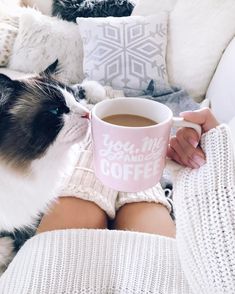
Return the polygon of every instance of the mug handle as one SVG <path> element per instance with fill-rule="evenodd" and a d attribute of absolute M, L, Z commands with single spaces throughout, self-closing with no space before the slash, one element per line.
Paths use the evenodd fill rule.
<path fill-rule="evenodd" d="M 178 117 L 173 117 L 173 127 L 184 127 L 193 128 L 198 134 L 200 139 L 202 131 L 201 126 L 195 123 L 189 122 L 184 120 L 184 118 Z"/>

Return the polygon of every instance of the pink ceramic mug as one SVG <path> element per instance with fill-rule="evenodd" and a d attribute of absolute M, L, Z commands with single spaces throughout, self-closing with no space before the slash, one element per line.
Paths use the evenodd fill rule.
<path fill-rule="evenodd" d="M 141 191 L 152 187 L 158 183 L 161 177 L 164 168 L 168 143 L 172 126 L 193 128 L 201 135 L 201 130 L 200 126 L 183 120 L 182 118 L 174 118 L 171 110 L 166 106 L 162 104 L 148 99 L 132 97 L 130 98 L 119 98 L 112 100 L 105 100 L 95 105 L 91 113 L 91 123 L 93 146 L 93 157 L 95 174 L 100 181 L 105 185 L 119 191 L 134 192 Z M 131 114 L 145 117 L 157 122 L 157 124 L 145 127 L 126 127 L 108 123 L 102 120 L 102 118 L 117 114 Z"/>

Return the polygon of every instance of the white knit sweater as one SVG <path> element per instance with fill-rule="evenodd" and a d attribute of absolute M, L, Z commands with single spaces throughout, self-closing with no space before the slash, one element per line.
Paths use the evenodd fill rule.
<path fill-rule="evenodd" d="M 41 294 L 111 293 L 136 294 L 140 293 L 185 294 L 195 293 L 200 294 L 221 293 L 235 294 L 235 168 L 232 145 L 228 129 L 223 125 L 210 131 L 203 136 L 201 145 L 206 153 L 207 163 L 198 170 L 184 169 L 178 174 L 175 186 L 175 197 L 177 238 L 173 239 L 155 235 L 123 231 L 95 230 L 68 230 L 49 232 L 38 235 L 26 242 L 0 280 L 0 294 Z"/>

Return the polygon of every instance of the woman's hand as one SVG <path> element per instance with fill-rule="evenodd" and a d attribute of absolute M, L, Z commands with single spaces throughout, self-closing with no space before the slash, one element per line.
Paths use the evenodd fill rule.
<path fill-rule="evenodd" d="M 198 168 L 206 162 L 205 155 L 199 145 L 200 138 L 195 130 L 190 128 L 180 128 L 177 132 L 175 137 L 172 137 L 170 140 L 168 149 L 167 156 L 182 165 L 193 168 Z M 185 120 L 201 125 L 202 133 L 204 133 L 215 127 L 219 125 L 217 121 L 209 108 L 205 108 L 195 111 L 190 111 L 184 112 L 180 114 Z"/>

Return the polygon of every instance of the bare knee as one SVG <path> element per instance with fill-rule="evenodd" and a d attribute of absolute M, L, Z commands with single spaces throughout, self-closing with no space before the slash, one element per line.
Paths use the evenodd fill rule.
<path fill-rule="evenodd" d="M 37 233 L 48 231 L 64 229 L 80 228 L 95 229 L 102 229 L 107 227 L 107 217 L 104 211 L 99 207 L 95 203 L 77 198 L 73 197 L 61 197 L 53 206 L 48 213 L 44 215 L 38 228 Z"/>
<path fill-rule="evenodd" d="M 161 204 L 142 202 L 137 203 L 132 203 L 126 204 L 120 208 L 115 219 L 114 228 L 118 230 L 126 230 L 142 232 L 155 234 L 162 235 L 170 237 L 175 237 L 175 225 L 173 221 L 170 216 L 169 212 L 166 207 Z"/>

